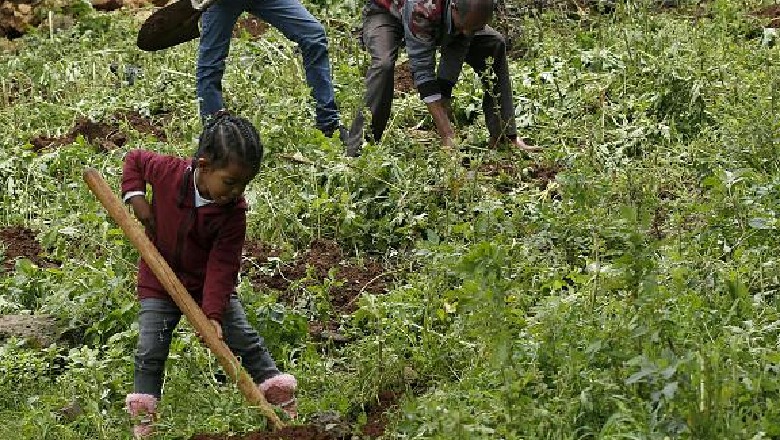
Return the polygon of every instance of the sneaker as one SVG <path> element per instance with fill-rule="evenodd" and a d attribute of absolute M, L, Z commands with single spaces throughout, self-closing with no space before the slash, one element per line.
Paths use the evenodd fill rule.
<path fill-rule="evenodd" d="M 295 391 L 297 387 L 297 381 L 291 374 L 280 374 L 266 380 L 260 384 L 258 386 L 266 399 L 270 404 L 280 407 L 285 414 L 291 419 L 297 418 L 297 402 L 295 398 Z"/>
<path fill-rule="evenodd" d="M 150 438 L 154 433 L 153 425 L 155 420 L 157 400 L 154 396 L 147 394 L 142 394 L 135 393 L 126 395 L 126 410 L 136 422 L 132 429 L 134 439 L 139 440 Z"/>

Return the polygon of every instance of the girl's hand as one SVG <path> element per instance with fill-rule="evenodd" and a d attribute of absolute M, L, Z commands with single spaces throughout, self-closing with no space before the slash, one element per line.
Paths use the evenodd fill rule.
<path fill-rule="evenodd" d="M 131 198 L 129 202 L 133 209 L 134 214 L 136 217 L 153 236 L 155 232 L 155 221 L 150 204 L 149 203 L 144 196 L 139 195 Z"/>
<path fill-rule="evenodd" d="M 222 340 L 223 338 L 222 329 L 221 324 L 217 321 L 212 319 L 208 319 L 213 328 L 218 338 L 218 339 Z M 200 333 L 196 331 L 196 335 L 199 340 L 201 343 L 205 343 L 205 341 Z"/>
<path fill-rule="evenodd" d="M 212 325 L 218 338 L 218 339 L 222 340 L 223 339 L 222 328 L 221 323 L 215 320 L 209 320 L 209 321 Z"/>

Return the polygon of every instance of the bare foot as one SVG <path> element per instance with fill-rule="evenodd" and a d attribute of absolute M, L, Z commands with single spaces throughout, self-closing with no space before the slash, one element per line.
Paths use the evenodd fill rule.
<path fill-rule="evenodd" d="M 508 144 L 511 148 L 511 149 L 521 151 L 527 153 L 534 153 L 541 152 L 542 148 L 538 146 L 527 145 L 520 137 L 516 137 L 512 139 L 506 139 L 506 138 L 499 140 L 500 139 L 491 138 L 490 143 L 490 148 L 495 149 L 504 143 Z"/>

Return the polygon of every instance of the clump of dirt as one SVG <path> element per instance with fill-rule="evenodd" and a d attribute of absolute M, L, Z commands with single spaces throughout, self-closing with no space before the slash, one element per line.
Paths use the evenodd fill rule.
<path fill-rule="evenodd" d="M 390 412 L 396 408 L 401 397 L 401 394 L 388 390 L 379 393 L 378 401 L 368 407 L 366 412 L 367 416 L 367 423 L 361 429 L 363 435 L 373 438 L 378 438 L 384 435 L 388 421 L 388 416 Z"/>
<path fill-rule="evenodd" d="M 249 17 L 244 17 L 238 20 L 233 30 L 233 37 L 240 38 L 245 32 L 252 39 L 258 39 L 269 30 L 269 25 L 265 22 L 253 16 L 247 16 Z"/>
<path fill-rule="evenodd" d="M 81 135 L 90 143 L 95 144 L 103 151 L 111 151 L 124 145 L 127 140 L 127 136 L 119 130 L 118 124 L 110 124 L 99 122 L 94 122 L 85 117 L 78 119 L 76 123 L 69 133 L 60 137 L 52 137 L 40 136 L 31 140 L 34 151 L 40 151 L 49 148 L 54 148 L 71 144 Z"/>
<path fill-rule="evenodd" d="M 394 78 L 395 90 L 401 93 L 408 93 L 414 91 L 415 87 L 412 72 L 408 61 L 405 62 L 397 65 L 396 64 L 394 72 Z"/>
<path fill-rule="evenodd" d="M 114 114 L 114 119 L 125 119 L 132 128 L 139 133 L 153 136 L 161 141 L 167 141 L 167 136 L 162 126 L 149 118 L 146 118 L 136 111 L 132 111 L 128 112 Z"/>
<path fill-rule="evenodd" d="M 154 136 L 159 140 L 164 141 L 168 138 L 163 129 L 151 120 L 142 116 L 136 111 L 118 112 L 109 118 L 109 122 L 93 121 L 85 117 L 79 118 L 72 129 L 64 136 L 56 137 L 38 136 L 30 141 L 34 151 L 40 151 L 49 148 L 55 148 L 72 144 L 79 136 L 83 136 L 89 143 L 97 146 L 100 151 L 107 152 L 123 146 L 128 141 L 128 136 L 120 130 L 119 120 L 124 120 L 137 132 Z"/>
<path fill-rule="evenodd" d="M 14 268 L 14 261 L 18 258 L 25 258 L 30 260 L 40 267 L 58 267 L 61 263 L 43 256 L 44 252 L 36 238 L 36 234 L 31 230 L 27 228 L 19 226 L 12 226 L 10 227 L 0 228 L 0 242 L 2 242 L 2 252 L 0 252 L 2 259 L 0 267 L 0 273 L 5 272 L 11 272 Z"/>
<path fill-rule="evenodd" d="M 535 182 L 540 189 L 546 189 L 551 181 L 554 181 L 558 173 L 562 170 L 562 166 L 557 163 L 535 163 L 528 168 L 527 175 L 531 180 Z"/>
<path fill-rule="evenodd" d="M 346 440 L 355 438 L 351 433 L 349 420 L 342 420 L 338 415 L 332 416 L 324 415 L 323 420 L 319 421 L 315 420 L 309 425 L 289 426 L 273 432 L 256 432 L 236 435 L 208 434 L 198 434 L 192 437 L 191 440 Z M 389 412 L 396 408 L 402 395 L 392 391 L 384 391 L 379 394 L 377 401 L 370 404 L 366 407 L 367 422 L 360 429 L 363 438 L 375 439 L 384 435 L 388 421 Z"/>
<path fill-rule="evenodd" d="M 218 434 L 199 434 L 192 437 L 191 440 L 289 440 L 341 440 L 325 432 L 320 432 L 316 427 L 304 425 L 302 426 L 289 426 L 273 432 L 256 432 L 243 435 L 233 435 L 229 436 Z"/>
<path fill-rule="evenodd" d="M 752 15 L 759 18 L 769 19 L 769 22 L 766 27 L 775 28 L 780 28 L 780 4 L 774 4 L 765 7 L 758 10 L 754 11 Z"/>
<path fill-rule="evenodd" d="M 659 206 L 655 209 L 652 221 L 649 232 L 650 236 L 657 240 L 661 240 L 666 237 L 666 232 L 664 229 L 664 225 L 666 217 L 666 213 L 665 209 Z"/>
<path fill-rule="evenodd" d="M 478 168 L 480 172 L 488 176 L 497 177 L 504 175 L 512 177 L 516 177 L 519 173 L 519 167 L 514 161 L 500 160 L 498 161 L 491 161 L 482 163 Z"/>
<path fill-rule="evenodd" d="M 244 262 L 244 270 L 250 274 L 250 280 L 255 288 L 271 288 L 282 292 L 281 300 L 294 305 L 297 292 L 290 288 L 293 283 L 303 280 L 303 286 L 323 283 L 333 270 L 335 282 L 330 286 L 329 295 L 332 306 L 337 310 L 348 313 L 357 309 L 356 300 L 364 291 L 374 294 L 381 294 L 387 291 L 388 272 L 380 262 L 371 258 L 365 258 L 362 265 L 347 262 L 343 252 L 337 243 L 327 240 L 314 240 L 308 250 L 298 255 L 295 261 L 285 264 L 276 265 L 270 274 L 266 271 L 251 271 L 252 263 L 267 266 L 270 257 L 278 257 L 282 252 L 262 243 L 249 242 L 245 248 L 245 254 L 248 258 Z"/>
<path fill-rule="evenodd" d="M 310 336 L 316 340 L 323 341 L 329 341 L 338 344 L 348 343 L 351 339 L 340 332 L 340 325 L 336 322 L 331 320 L 326 322 L 315 321 L 309 322 L 309 327 L 308 331 Z"/>

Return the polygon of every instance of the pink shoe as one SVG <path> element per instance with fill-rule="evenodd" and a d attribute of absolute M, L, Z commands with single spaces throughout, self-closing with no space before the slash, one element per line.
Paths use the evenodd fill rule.
<path fill-rule="evenodd" d="M 287 374 L 279 374 L 263 382 L 258 386 L 268 402 L 273 405 L 279 406 L 287 416 L 291 419 L 297 418 L 297 402 L 295 398 L 295 391 L 297 387 L 297 381 L 294 376 Z"/>
<path fill-rule="evenodd" d="M 132 393 L 127 395 L 126 400 L 126 409 L 130 416 L 138 422 L 132 428 L 134 439 L 146 439 L 150 437 L 154 434 L 153 424 L 156 417 L 156 410 L 157 400 L 154 396 L 147 394 Z"/>

